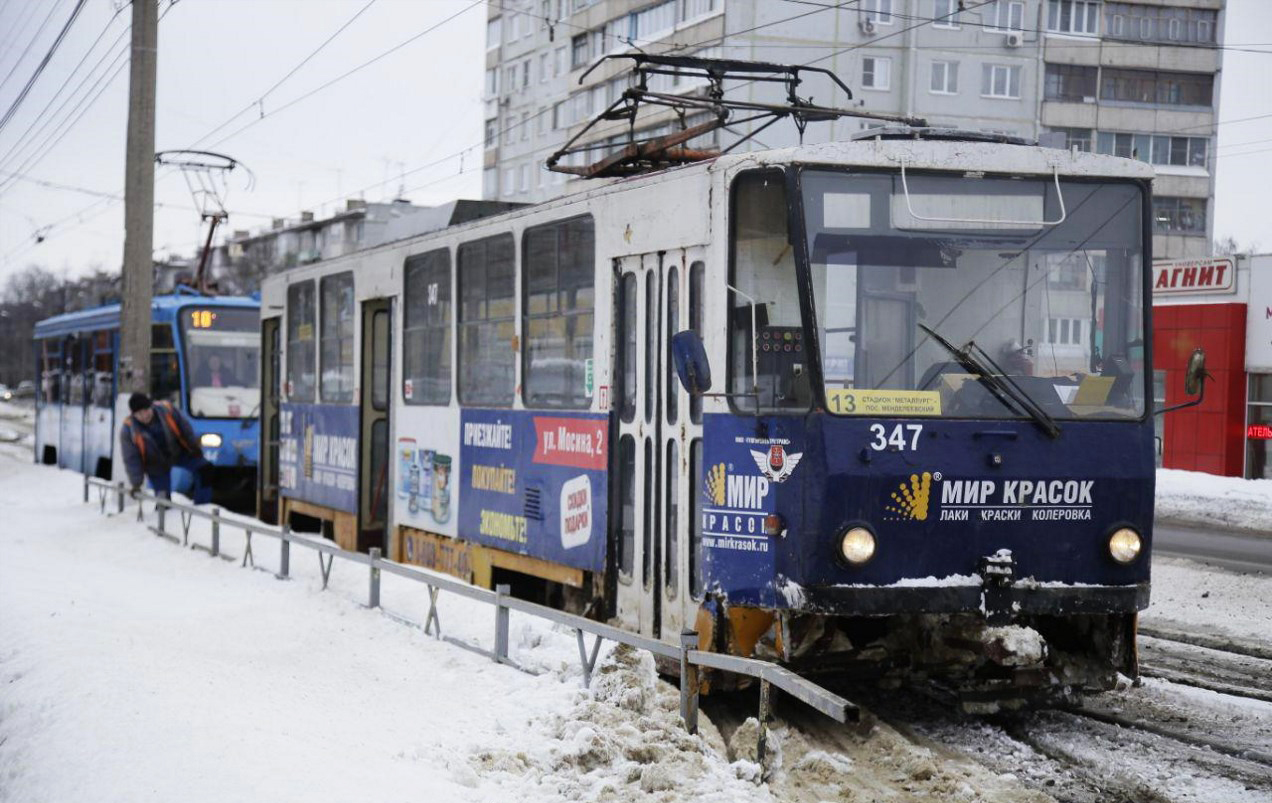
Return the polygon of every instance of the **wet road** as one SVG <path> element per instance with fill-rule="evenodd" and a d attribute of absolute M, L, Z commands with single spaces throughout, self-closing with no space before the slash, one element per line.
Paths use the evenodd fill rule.
<path fill-rule="evenodd" d="M 1231 570 L 1264 574 L 1272 574 L 1272 533 L 1265 535 L 1248 535 L 1225 531 L 1211 531 L 1160 524 L 1156 524 L 1153 531 L 1153 548 L 1156 554 L 1187 558 L 1207 563 Z"/>

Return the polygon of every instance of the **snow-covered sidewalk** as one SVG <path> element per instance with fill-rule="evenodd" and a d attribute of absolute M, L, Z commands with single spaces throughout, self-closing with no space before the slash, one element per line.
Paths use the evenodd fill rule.
<path fill-rule="evenodd" d="M 768 791 L 749 782 L 702 738 L 686 736 L 676 723 L 674 696 L 644 661 L 610 662 L 591 693 L 582 690 L 572 635 L 512 616 L 513 658 L 542 673 L 536 677 L 492 662 L 365 608 L 366 570 L 346 563 L 334 566 L 331 591 L 321 592 L 316 560 L 306 551 L 292 551 L 293 581 L 285 582 L 158 540 L 135 521 L 133 507 L 123 517 L 101 517 L 95 505 L 81 505 L 78 475 L 0 459 L 0 718 L 0 800 L 7 801 L 439 801 L 640 798 L 645 791 L 680 800 L 768 800 Z M 441 622 L 449 636 L 488 643 L 494 626 L 492 608 L 442 595 Z M 384 604 L 422 622 L 428 598 L 421 587 L 384 577 Z M 258 563 L 274 567 L 276 541 L 256 544 Z M 226 527 L 225 548 L 241 555 L 241 539 Z"/>
<path fill-rule="evenodd" d="M 1156 478 L 1155 520 L 1159 522 L 1210 529 L 1230 529 L 1272 536 L 1272 480 L 1249 480 L 1238 477 L 1224 477 L 1198 472 L 1158 468 Z"/>

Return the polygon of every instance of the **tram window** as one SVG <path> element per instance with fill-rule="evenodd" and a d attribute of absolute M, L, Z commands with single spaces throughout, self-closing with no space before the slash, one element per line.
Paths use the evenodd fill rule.
<path fill-rule="evenodd" d="M 287 292 L 287 312 L 286 380 L 288 401 L 313 402 L 315 386 L 314 368 L 315 358 L 315 320 L 316 316 L 313 281 L 307 281 L 291 285 Z"/>
<path fill-rule="evenodd" d="M 582 217 L 526 230 L 523 241 L 524 329 L 526 344 L 523 354 L 523 395 L 526 406 L 587 409 L 592 395 L 590 364 L 593 356 L 594 300 L 594 225 L 591 217 Z"/>
<path fill-rule="evenodd" d="M 808 408 L 811 396 L 794 257 L 789 235 L 784 173 L 767 170 L 747 172 L 734 181 L 731 216 L 731 285 L 737 290 L 729 292 L 729 387 L 732 405 L 744 411 L 754 411 L 757 403 L 763 411 L 794 411 Z M 758 365 L 759 377 L 752 377 L 753 367 Z"/>
<path fill-rule="evenodd" d="M 623 421 L 630 422 L 634 419 L 636 408 L 636 370 L 637 334 L 636 330 L 637 290 L 637 281 L 635 273 L 623 273 L 620 288 L 618 331 L 620 335 L 618 339 L 619 352 L 617 361 L 619 375 L 616 383 L 622 390 L 620 401 L 620 415 Z"/>
<path fill-rule="evenodd" d="M 644 330 L 646 334 L 645 355 L 645 369 L 644 412 L 646 423 L 653 420 L 656 395 L 656 386 L 658 355 L 657 347 L 658 333 L 658 279 L 656 274 L 651 272 L 646 274 L 646 305 Z"/>
<path fill-rule="evenodd" d="M 66 340 L 64 348 L 65 364 L 65 386 L 66 392 L 64 402 L 69 405 L 82 405 L 84 401 L 83 352 L 83 343 L 79 338 L 71 337 Z"/>
<path fill-rule="evenodd" d="M 666 517 L 665 525 L 666 539 L 665 570 L 665 583 L 668 596 L 676 596 L 678 585 L 678 536 L 679 502 L 678 455 L 677 444 L 675 440 L 667 442 L 666 457 L 666 486 L 664 494 Z"/>
<path fill-rule="evenodd" d="M 405 298 L 403 396 L 407 404 L 422 405 L 448 405 L 451 399 L 451 262 L 448 248 L 409 257 L 405 263 L 404 294 Z"/>
<path fill-rule="evenodd" d="M 630 579 L 634 568 L 635 520 L 636 505 L 635 500 L 635 449 L 634 438 L 630 435 L 625 435 L 620 439 L 619 452 L 619 467 L 621 495 L 621 516 L 617 561 L 620 574 Z"/>
<path fill-rule="evenodd" d="M 701 560 L 702 540 L 702 524 L 701 493 L 696 490 L 703 487 L 702 439 L 694 439 L 690 445 L 690 486 L 693 490 L 689 495 L 689 513 L 691 520 L 688 556 L 690 591 L 692 598 L 700 600 L 703 596 L 703 584 Z"/>
<path fill-rule="evenodd" d="M 152 325 L 151 352 L 151 397 L 156 400 L 168 401 L 180 405 L 181 385 L 180 368 L 174 338 L 172 325 L 168 323 Z"/>
<path fill-rule="evenodd" d="M 347 403 L 353 401 L 354 383 L 354 324 L 355 310 L 353 273 L 349 272 L 322 277 L 320 287 L 320 398 L 322 402 Z"/>
<path fill-rule="evenodd" d="M 40 390 L 40 400 L 46 404 L 58 404 L 60 400 L 61 352 L 60 341 L 46 340 L 43 343 Z"/>
<path fill-rule="evenodd" d="M 460 298 L 459 317 L 459 397 L 462 404 L 508 406 L 514 401 L 515 357 L 513 346 L 515 331 L 515 275 L 514 242 L 512 235 L 504 234 L 460 245 L 457 253 Z"/>
<path fill-rule="evenodd" d="M 699 260 L 690 266 L 689 275 L 689 328 L 697 333 L 701 338 L 704 334 L 703 321 L 703 299 L 705 264 Z M 698 424 L 702 423 L 702 401 L 701 396 L 691 396 L 690 401 L 690 416 L 693 423 Z"/>
<path fill-rule="evenodd" d="M 671 339 L 679 330 L 679 295 L 678 270 L 673 266 L 668 269 L 666 283 L 666 318 L 665 335 L 667 347 L 665 357 L 666 419 L 671 424 L 676 423 L 678 411 L 679 385 L 675 373 L 671 350 Z"/>
<path fill-rule="evenodd" d="M 101 331 L 94 334 L 93 347 L 94 351 L 93 360 L 92 398 L 95 405 L 108 408 L 113 407 L 114 401 L 114 357 L 111 332 Z"/>
<path fill-rule="evenodd" d="M 644 443 L 644 459 L 642 505 L 644 511 L 642 533 L 642 583 L 645 588 L 649 589 L 654 565 L 654 549 L 656 538 L 653 525 L 656 520 L 653 477 L 657 473 L 654 464 L 655 457 L 652 446 L 652 438 L 646 437 Z"/>

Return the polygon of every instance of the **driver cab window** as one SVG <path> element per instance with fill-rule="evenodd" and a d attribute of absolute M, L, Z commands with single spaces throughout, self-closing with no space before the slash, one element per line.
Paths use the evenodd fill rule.
<path fill-rule="evenodd" d="M 754 171 L 740 176 L 734 181 L 731 210 L 731 267 L 728 294 L 729 324 L 729 390 L 734 408 L 743 411 L 784 411 L 807 410 L 811 398 L 794 254 L 788 227 L 788 207 L 784 174 L 780 171 Z"/>

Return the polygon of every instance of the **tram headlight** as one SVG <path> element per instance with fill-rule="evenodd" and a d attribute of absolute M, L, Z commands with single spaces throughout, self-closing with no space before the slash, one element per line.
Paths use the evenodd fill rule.
<path fill-rule="evenodd" d="M 1122 527 L 1113 532 L 1108 541 L 1108 547 L 1111 557 L 1117 562 L 1124 565 L 1133 562 L 1139 555 L 1142 550 L 1142 540 L 1140 535 L 1133 529 L 1126 527 Z"/>
<path fill-rule="evenodd" d="M 200 443 L 202 447 L 212 449 L 219 448 L 222 444 L 222 436 L 216 433 L 205 433 L 200 438 Z"/>
<path fill-rule="evenodd" d="M 839 547 L 841 556 L 851 565 L 862 565 L 869 561 L 876 552 L 876 539 L 871 531 L 862 526 L 853 526 L 844 532 L 841 537 Z"/>

